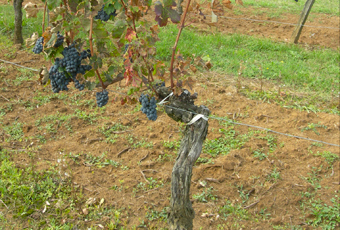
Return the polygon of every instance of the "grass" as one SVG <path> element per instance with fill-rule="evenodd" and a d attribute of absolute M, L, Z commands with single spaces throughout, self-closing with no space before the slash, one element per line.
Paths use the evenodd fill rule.
<path fill-rule="evenodd" d="M 28 222 L 30 227 L 43 229 L 49 226 L 54 226 L 58 228 L 62 227 L 61 219 L 71 215 L 70 212 L 74 211 L 74 204 L 83 196 L 79 193 L 75 196 L 75 192 L 71 187 L 71 182 L 67 179 L 62 179 L 57 171 L 52 168 L 48 170 L 37 170 L 32 164 L 20 170 L 14 163 L 11 158 L 12 154 L 3 149 L 0 153 L 0 172 L 1 176 L 0 185 L 1 201 L 7 206 L 7 211 L 1 212 L 0 218 L 2 223 L 0 225 L 6 229 L 11 229 L 13 228 L 22 229 L 21 223 L 24 218 L 28 216 L 36 216 L 36 219 L 32 219 Z M 11 223 L 7 217 L 9 216 L 16 217 L 15 223 Z M 65 223 L 64 227 L 71 227 L 72 225 Z M 47 215 L 51 217 L 46 219 Z"/>
<path fill-rule="evenodd" d="M 292 0 L 278 0 L 274 1 L 268 0 L 246 0 L 248 1 L 244 1 L 244 6 L 262 7 L 273 8 L 276 10 L 287 12 L 295 14 L 299 14 L 302 10 L 306 1 L 301 1 L 296 2 Z M 338 1 L 330 0 L 326 0 L 322 1 L 315 1 L 311 13 L 323 13 L 340 16 L 339 15 L 339 3 Z"/>
<path fill-rule="evenodd" d="M 14 32 L 14 11 L 13 6 L 14 5 L 11 4 L 7 5 L 1 5 L 0 8 L 0 34 L 8 35 L 12 36 Z M 22 31 L 24 39 L 30 36 L 35 32 L 39 32 L 41 36 L 42 30 L 41 24 L 43 17 L 43 11 L 39 11 L 37 18 L 26 18 L 26 14 L 24 10 L 22 10 L 23 12 Z"/>
<path fill-rule="evenodd" d="M 208 154 L 214 157 L 216 157 L 219 155 L 226 155 L 233 149 L 237 149 L 241 148 L 248 139 L 249 137 L 246 135 L 237 135 L 237 134 L 235 130 L 231 125 L 231 127 L 224 129 L 219 129 L 220 134 L 221 133 L 225 135 L 223 137 L 211 140 L 206 140 L 203 145 L 203 151 Z"/>
<path fill-rule="evenodd" d="M 317 93 L 321 96 L 330 96 L 332 91 L 332 84 L 339 85 L 339 71 L 338 64 L 340 60 L 340 56 L 338 52 L 330 49 L 314 50 L 307 50 L 299 46 L 283 43 L 274 42 L 268 39 L 263 39 L 237 34 L 226 35 L 221 33 L 209 34 L 199 34 L 192 29 L 185 29 L 182 33 L 178 46 L 179 49 L 184 56 L 191 57 L 194 53 L 196 56 L 209 57 L 214 67 L 210 70 L 218 71 L 236 76 L 240 67 L 240 62 L 244 61 L 245 70 L 243 72 L 243 77 L 250 78 L 261 78 L 273 80 L 290 87 L 306 92 L 312 91 Z M 166 48 L 172 46 L 175 40 L 177 29 L 174 25 L 161 29 L 160 36 L 160 42 L 157 43 L 158 58 L 169 61 L 171 49 Z M 258 70 L 261 66 L 262 71 Z"/>

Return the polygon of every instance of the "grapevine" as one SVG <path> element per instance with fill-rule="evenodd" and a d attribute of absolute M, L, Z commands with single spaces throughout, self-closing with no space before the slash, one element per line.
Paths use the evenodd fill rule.
<path fill-rule="evenodd" d="M 55 5 L 47 1 L 48 8 L 55 8 L 50 12 L 51 24 L 55 27 L 43 31 L 43 36 L 37 40 L 33 52 L 38 53 L 44 52 L 50 60 L 55 60 L 49 71 L 49 77 L 53 92 L 67 91 L 69 83 L 73 80 L 75 87 L 79 90 L 87 89 L 92 90 L 96 87 L 103 88 L 96 93 L 96 101 L 98 108 L 107 105 L 109 98 L 107 87 L 111 84 L 125 79 L 125 85 L 131 87 L 121 100 L 121 104 L 127 103 L 134 104 L 140 102 L 141 110 L 149 120 L 156 121 L 158 117 L 157 110 L 157 101 L 168 99 L 171 106 L 175 106 L 185 112 L 164 108 L 165 113 L 174 120 L 189 123 L 195 113 L 201 113 L 205 116 L 209 115 L 209 110 L 205 106 L 198 107 L 194 105 L 194 101 L 197 97 L 196 93 L 191 95 L 189 91 L 183 88 L 184 84 L 191 88 L 193 81 L 188 75 L 189 66 L 192 67 L 192 60 L 185 60 L 177 50 L 177 46 L 185 21 L 191 0 L 188 0 L 186 9 L 182 17 L 174 8 L 177 2 L 170 0 L 156 1 L 154 9 L 156 15 L 155 19 L 156 23 L 146 20 L 140 21 L 151 7 L 152 1 L 144 1 L 104 0 L 100 2 L 92 1 L 74 1 L 64 0 Z M 179 216 L 192 222 L 193 216 L 187 215 L 194 210 L 180 214 L 179 209 L 173 208 L 176 202 L 191 208 L 189 193 L 175 201 L 176 194 L 188 193 L 191 179 L 191 174 L 190 170 L 200 154 L 203 142 L 207 133 L 207 122 L 204 118 L 196 125 L 186 128 L 185 135 L 189 136 L 195 133 L 195 138 L 184 138 L 182 142 L 189 146 L 188 148 L 181 148 L 178 159 L 183 160 L 190 156 L 185 162 L 185 169 L 175 174 L 188 180 L 184 181 L 174 180 L 174 189 L 183 190 L 183 186 L 187 188 L 183 191 L 172 192 L 171 206 L 172 210 L 168 218 L 173 220 Z M 166 26 L 169 22 L 180 23 L 176 40 L 173 46 L 169 72 L 164 63 L 157 59 L 155 44 L 158 40 L 159 27 Z M 112 28 L 103 23 L 110 19 L 113 21 Z M 169 76 L 170 86 L 165 86 L 165 76 Z M 91 82 L 92 77 L 96 77 L 99 82 Z M 64 36 L 59 33 L 53 31 L 63 31 Z M 84 34 L 88 34 L 88 38 L 84 39 Z M 187 229 L 178 227 L 170 229 Z M 107 56 L 115 60 L 105 59 Z M 179 181 L 182 186 L 177 186 Z M 196 133 L 200 135 L 196 139 Z M 186 151 L 191 151 L 189 155 Z"/>

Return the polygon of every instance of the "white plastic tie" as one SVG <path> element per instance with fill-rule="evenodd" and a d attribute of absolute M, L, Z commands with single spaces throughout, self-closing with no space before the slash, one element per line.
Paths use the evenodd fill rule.
<path fill-rule="evenodd" d="M 166 103 L 166 99 L 167 99 L 174 94 L 173 93 L 172 91 L 171 93 L 160 102 L 157 104 L 162 105 Z"/>
<path fill-rule="evenodd" d="M 194 123 L 200 119 L 202 118 L 203 119 L 207 121 L 208 121 L 208 118 L 202 114 L 198 114 L 194 116 L 192 120 L 188 123 L 186 124 L 189 125 L 190 125 Z"/>

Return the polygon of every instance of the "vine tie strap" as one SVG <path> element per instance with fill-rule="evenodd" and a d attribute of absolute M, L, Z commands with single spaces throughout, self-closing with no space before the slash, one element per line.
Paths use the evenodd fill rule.
<path fill-rule="evenodd" d="M 191 125 L 192 124 L 199 120 L 201 118 L 207 121 L 208 121 L 209 118 L 208 118 L 202 114 L 196 114 L 193 118 L 188 124 L 187 122 L 187 125 Z"/>

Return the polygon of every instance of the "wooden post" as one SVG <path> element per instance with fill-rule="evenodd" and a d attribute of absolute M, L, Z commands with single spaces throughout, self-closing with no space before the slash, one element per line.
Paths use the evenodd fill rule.
<path fill-rule="evenodd" d="M 212 9 L 212 23 L 216 23 L 218 20 L 217 14 L 216 16 L 215 14 Z M 214 2 L 214 0 L 212 0 L 211 4 L 211 8 L 213 8 Z"/>
<path fill-rule="evenodd" d="M 304 7 L 303 11 L 302 11 L 299 19 L 298 24 L 295 29 L 292 35 L 292 39 L 295 44 L 298 42 L 300 36 L 304 25 L 310 12 L 313 5 L 315 1 L 316 0 L 307 0 Z"/>

